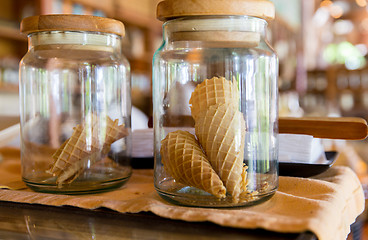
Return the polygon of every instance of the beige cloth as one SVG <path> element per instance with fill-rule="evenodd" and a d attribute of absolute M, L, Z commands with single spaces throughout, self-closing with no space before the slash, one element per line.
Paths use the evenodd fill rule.
<path fill-rule="evenodd" d="M 350 230 L 350 226 L 364 209 L 364 197 L 361 185 L 356 175 L 349 167 L 334 167 L 322 174 L 311 178 L 279 177 L 279 190 L 269 201 L 255 206 L 229 209 L 196 208 L 177 206 L 169 203 L 160 198 L 154 189 L 153 182 L 153 170 L 134 170 L 133 174 L 127 185 L 117 190 L 105 193 L 77 196 L 73 196 L 37 193 L 30 190 L 21 182 L 19 154 L 19 149 L 2 149 L 3 160 L 0 164 L 0 186 L 8 186 L 14 189 L 0 189 L 0 200 L 27 203 L 35 203 L 56 206 L 69 205 L 89 209 L 95 209 L 101 207 L 109 208 L 124 213 L 151 212 L 159 216 L 172 219 L 178 219 L 188 221 L 209 221 L 224 226 L 249 229 L 260 228 L 278 232 L 293 233 L 312 231 L 322 240 L 330 240 L 346 239 Z"/>

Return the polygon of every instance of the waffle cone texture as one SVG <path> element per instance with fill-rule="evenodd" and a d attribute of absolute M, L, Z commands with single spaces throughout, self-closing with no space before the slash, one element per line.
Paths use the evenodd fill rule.
<path fill-rule="evenodd" d="M 180 183 L 198 188 L 212 194 L 217 197 L 222 198 L 226 196 L 226 190 L 220 178 L 212 168 L 206 156 L 203 152 L 195 136 L 186 131 L 177 130 L 179 131 L 172 132 L 168 134 L 161 144 L 161 152 L 162 162 L 166 171 L 170 173 L 175 180 Z"/>
<path fill-rule="evenodd" d="M 197 85 L 190 98 L 189 103 L 191 105 L 191 113 L 194 120 L 196 120 L 200 113 L 206 111 L 210 106 L 215 105 L 219 105 L 224 104 L 231 105 L 238 110 L 239 106 L 239 93 L 236 85 L 222 77 L 215 77 L 208 79 Z"/>
<path fill-rule="evenodd" d="M 207 156 L 210 163 L 225 185 L 228 192 L 236 200 L 243 191 L 245 186 L 243 186 L 243 162 L 245 133 L 245 122 L 242 113 L 230 105 L 230 106 L 223 104 L 210 106 L 207 111 L 203 112 L 199 115 L 195 124 L 195 132 Z"/>
<path fill-rule="evenodd" d="M 243 163 L 244 148 L 245 142 L 245 121 L 243 115 L 239 110 L 239 93 L 236 85 L 222 77 L 216 77 L 206 80 L 199 84 L 193 92 L 190 100 L 192 115 L 195 121 L 195 131 L 196 137 L 189 133 L 185 133 L 186 137 L 191 139 L 191 143 L 197 143 L 198 147 L 196 151 L 190 150 L 191 158 L 187 157 L 190 161 L 187 160 L 185 165 L 177 159 L 183 159 L 189 148 L 193 149 L 193 146 L 189 147 L 189 144 L 182 144 L 182 141 L 177 141 L 171 140 L 171 149 L 180 148 L 173 154 L 169 154 L 170 149 L 167 145 L 170 138 L 179 134 L 183 134 L 181 130 L 168 134 L 162 142 L 161 149 L 162 162 L 166 171 L 177 181 L 187 185 L 199 188 L 212 194 L 220 198 L 225 197 L 221 194 L 214 194 L 213 186 L 218 186 L 216 180 L 216 185 L 212 185 L 210 189 L 203 187 L 205 181 L 209 181 L 207 176 L 200 174 L 198 170 L 194 171 L 197 175 L 196 184 L 183 172 L 193 172 L 194 158 L 196 162 L 200 158 L 205 164 L 207 170 L 207 163 L 214 172 L 216 178 L 211 174 L 211 180 L 219 178 L 226 189 L 226 193 L 232 196 L 234 202 L 237 202 L 242 194 L 247 192 L 247 176 L 246 167 Z"/>
<path fill-rule="evenodd" d="M 111 118 L 107 117 L 106 122 L 106 131 L 105 135 L 101 137 L 99 133 L 99 126 L 97 117 L 93 115 L 92 120 L 91 127 L 87 127 L 87 124 L 82 125 L 78 125 L 75 127 L 71 137 L 65 141 L 53 155 L 54 162 L 48 172 L 49 173 L 56 177 L 56 182 L 60 188 L 66 183 L 71 183 L 86 169 L 88 165 L 92 165 L 96 162 L 104 158 L 110 150 L 111 144 L 117 140 L 128 135 L 127 129 L 122 125 L 118 125 L 118 118 L 114 122 Z"/>

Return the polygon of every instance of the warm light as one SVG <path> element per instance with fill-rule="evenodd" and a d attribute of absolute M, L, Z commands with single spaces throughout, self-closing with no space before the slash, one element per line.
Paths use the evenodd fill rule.
<path fill-rule="evenodd" d="M 361 7 L 366 7 L 367 5 L 367 1 L 365 0 L 356 0 L 356 4 Z"/>
<path fill-rule="evenodd" d="M 368 18 L 364 18 L 366 19 L 362 20 L 360 25 L 363 31 L 366 33 L 368 32 Z"/>
<path fill-rule="evenodd" d="M 349 20 L 336 20 L 333 25 L 333 29 L 335 34 L 340 35 L 342 35 L 350 33 L 354 28 L 354 24 Z"/>
<path fill-rule="evenodd" d="M 332 1 L 328 0 L 325 0 L 320 3 L 320 7 L 330 7 L 328 6 L 332 5 Z"/>
<path fill-rule="evenodd" d="M 341 6 L 336 5 L 332 5 L 330 8 L 330 13 L 333 18 L 340 18 L 343 14 L 343 10 Z"/>

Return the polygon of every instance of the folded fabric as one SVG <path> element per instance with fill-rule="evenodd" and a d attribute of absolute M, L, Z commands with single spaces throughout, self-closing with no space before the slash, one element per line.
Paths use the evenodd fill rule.
<path fill-rule="evenodd" d="M 363 211 L 365 199 L 361 185 L 355 173 L 349 167 L 332 167 L 327 171 L 312 178 L 279 177 L 279 189 L 271 199 L 261 204 L 249 207 L 229 209 L 196 208 L 173 205 L 160 198 L 154 189 L 153 182 L 153 170 L 134 170 L 132 176 L 127 185 L 117 190 L 105 193 L 76 196 L 59 195 L 34 192 L 27 188 L 19 190 L 0 189 L 0 200 L 25 203 L 35 203 L 56 206 L 73 206 L 88 209 L 94 209 L 105 207 L 123 213 L 151 212 L 162 217 L 194 222 L 209 221 L 223 226 L 230 227 L 254 229 L 259 228 L 277 232 L 292 233 L 311 231 L 315 233 L 320 240 L 331 240 L 346 239 L 350 230 L 350 226 Z M 20 169 L 19 150 L 15 149 L 0 149 L 3 159 L 0 165 L 0 185 L 14 184 L 15 179 L 21 183 Z"/>

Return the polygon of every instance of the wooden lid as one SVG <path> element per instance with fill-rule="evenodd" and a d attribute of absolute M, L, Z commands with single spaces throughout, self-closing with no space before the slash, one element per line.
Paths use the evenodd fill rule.
<path fill-rule="evenodd" d="M 118 35 L 124 37 L 125 33 L 125 29 L 123 23 L 117 20 L 106 18 L 87 15 L 57 14 L 59 15 L 44 15 L 28 17 L 22 20 L 20 28 L 21 32 L 27 34 L 38 32 L 51 31 L 80 31 L 95 32 L 110 33 Z"/>
<path fill-rule="evenodd" d="M 274 19 L 275 15 L 275 9 L 274 5 L 271 1 L 267 0 L 164 0 L 158 4 L 157 9 L 156 15 L 159 20 L 164 21 L 175 18 L 187 16 L 195 16 L 226 15 L 244 15 L 256 17 L 261 18 L 266 20 L 270 20 Z"/>

